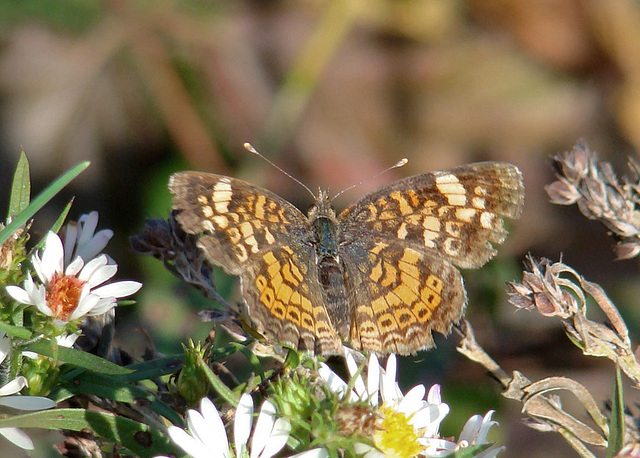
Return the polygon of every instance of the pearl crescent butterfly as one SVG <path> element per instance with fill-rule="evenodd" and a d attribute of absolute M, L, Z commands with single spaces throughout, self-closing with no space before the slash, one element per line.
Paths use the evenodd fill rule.
<path fill-rule="evenodd" d="M 447 335 L 464 314 L 466 294 L 459 268 L 472 269 L 481 267 L 497 253 L 494 246 L 506 240 L 503 218 L 515 219 L 521 215 L 524 199 L 522 176 L 516 165 L 498 162 L 481 162 L 409 177 L 378 188 L 338 214 L 333 210 L 328 193 L 320 191 L 307 216 L 286 200 L 267 190 L 232 177 L 189 171 L 173 174 L 169 184 L 178 221 L 187 234 L 198 235 L 198 244 L 210 262 L 241 279 L 242 296 L 255 329 L 270 341 L 322 355 L 341 353 L 344 340 L 353 348 L 380 354 L 411 354 L 434 346 L 432 330 Z"/>

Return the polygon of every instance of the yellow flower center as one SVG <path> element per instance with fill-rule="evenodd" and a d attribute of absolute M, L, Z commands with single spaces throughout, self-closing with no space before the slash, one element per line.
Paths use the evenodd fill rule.
<path fill-rule="evenodd" d="M 388 457 L 405 458 L 410 458 L 418 455 L 425 449 L 419 442 L 420 436 L 416 430 L 409 422 L 411 417 L 407 417 L 405 414 L 398 412 L 392 408 L 383 406 L 380 411 L 383 415 L 383 419 L 373 438 L 375 446 Z"/>
<path fill-rule="evenodd" d="M 52 311 L 55 318 L 64 321 L 68 321 L 70 316 L 78 305 L 83 287 L 86 282 L 81 280 L 74 276 L 69 276 L 56 273 L 50 281 L 46 294 L 46 300 L 47 304 Z"/>

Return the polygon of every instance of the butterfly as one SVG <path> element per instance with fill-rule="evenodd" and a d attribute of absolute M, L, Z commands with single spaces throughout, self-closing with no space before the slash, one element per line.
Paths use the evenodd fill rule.
<path fill-rule="evenodd" d="M 210 263 L 220 266 L 229 274 L 240 277 L 243 302 L 253 327 L 269 341 L 320 355 L 339 354 L 345 341 L 353 348 L 383 355 L 390 353 L 405 355 L 433 347 L 433 330 L 446 335 L 465 313 L 466 293 L 459 268 L 470 269 L 481 267 L 497 253 L 494 244 L 502 244 L 507 234 L 502 220 L 519 218 L 523 208 L 524 188 L 521 173 L 515 165 L 499 162 L 479 162 L 402 179 L 376 189 L 338 214 L 333 209 L 328 194 L 321 190 L 306 215 L 283 198 L 265 189 L 232 177 L 191 171 L 180 172 L 171 176 L 169 184 L 177 220 L 185 232 L 198 237 L 198 245 Z"/>

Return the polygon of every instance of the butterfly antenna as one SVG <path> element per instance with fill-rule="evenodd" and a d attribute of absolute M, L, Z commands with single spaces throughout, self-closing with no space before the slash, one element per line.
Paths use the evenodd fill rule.
<path fill-rule="evenodd" d="M 336 194 L 331 200 L 334 200 L 341 195 L 346 192 L 352 189 L 365 183 L 370 180 L 374 179 L 393 169 L 402 167 L 408 163 L 408 158 L 403 158 L 392 166 L 373 176 L 363 180 L 355 184 L 350 186 Z"/>
<path fill-rule="evenodd" d="M 278 170 L 286 176 L 292 180 L 297 183 L 309 192 L 314 199 L 316 198 L 315 194 L 311 190 L 309 187 L 277 165 L 257 151 L 251 144 L 247 142 L 243 145 L 246 150 L 256 155 Z"/>

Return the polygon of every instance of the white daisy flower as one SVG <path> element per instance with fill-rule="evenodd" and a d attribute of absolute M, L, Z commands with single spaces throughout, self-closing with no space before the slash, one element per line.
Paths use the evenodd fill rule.
<path fill-rule="evenodd" d="M 49 232 L 46 237 L 44 248 L 41 254 L 37 253 L 32 257 L 32 264 L 41 283 L 36 283 L 29 273 L 23 288 L 11 285 L 6 287 L 8 293 L 18 302 L 36 306 L 41 313 L 52 318 L 56 324 L 61 325 L 88 315 L 90 316 L 101 315 L 115 307 L 117 299 L 131 295 L 140 290 L 141 283 L 133 281 L 122 281 L 100 286 L 115 275 L 117 271 L 117 264 L 110 264 L 107 255 L 101 255 L 86 262 L 81 256 L 77 256 L 70 264 L 64 265 L 65 254 L 61 240 L 55 233 Z"/>
<path fill-rule="evenodd" d="M 199 411 L 192 409 L 187 410 L 187 431 L 179 427 L 171 426 L 167 430 L 172 440 L 192 458 L 230 458 L 234 457 L 265 458 L 270 458 L 277 454 L 287 443 L 291 427 L 289 420 L 285 418 L 276 418 L 275 406 L 270 401 L 265 401 L 261 408 L 252 433 L 253 417 L 254 410 L 252 397 L 246 393 L 241 396 L 236 412 L 233 429 L 235 453 L 231 450 L 223 422 L 213 403 L 207 398 L 202 398 Z M 328 458 L 328 453 L 322 449 L 312 449 L 289 458 Z"/>
<path fill-rule="evenodd" d="M 26 378 L 22 376 L 18 376 L 12 381 L 6 384 L 0 388 L 0 406 L 5 406 L 15 409 L 33 411 L 48 409 L 53 407 L 57 404 L 48 398 L 36 396 L 13 396 L 28 385 Z M 26 450 L 34 450 L 34 445 L 28 435 L 18 428 L 12 427 L 1 427 L 0 434 L 15 445 Z"/>
<path fill-rule="evenodd" d="M 396 355 L 390 354 L 385 370 L 380 367 L 377 357 L 373 355 L 369 358 L 366 377 L 358 373 L 359 367 L 351 355 L 347 352 L 346 357 L 347 368 L 352 378 L 353 389 L 347 393 L 348 384 L 322 363 L 319 373 L 332 392 L 348 395 L 351 402 L 367 401 L 381 413 L 381 424 L 372 438 L 376 448 L 363 444 L 359 444 L 358 452 L 368 458 L 389 456 L 404 457 L 439 457 L 451 454 L 456 448 L 455 442 L 441 438 L 439 434 L 440 424 L 450 410 L 449 406 L 442 402 L 440 385 L 433 385 L 428 393 L 424 385 L 416 385 L 404 395 L 396 381 L 397 363 Z M 481 443 L 477 439 L 484 439 L 478 430 L 475 444 Z M 470 425 L 468 435 L 472 434 Z"/>
<path fill-rule="evenodd" d="M 234 456 L 230 448 L 223 422 L 216 408 L 208 398 L 202 398 L 199 411 L 191 409 L 187 411 L 187 425 L 189 433 L 182 429 L 174 426 L 169 427 L 169 434 L 173 441 L 192 457 L 197 458 L 213 457 L 230 458 Z M 290 422 L 284 418 L 275 419 L 275 407 L 269 401 L 265 401 L 258 417 L 254 434 L 251 440 L 250 458 L 262 457 L 267 458 L 271 457 L 280 451 L 286 443 L 290 430 Z M 247 442 L 251 434 L 251 428 L 253 421 L 253 402 L 251 396 L 245 393 L 242 397 L 237 408 L 234 426 L 234 437 L 237 456 L 243 456 L 247 449 Z"/>

